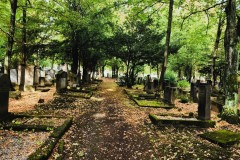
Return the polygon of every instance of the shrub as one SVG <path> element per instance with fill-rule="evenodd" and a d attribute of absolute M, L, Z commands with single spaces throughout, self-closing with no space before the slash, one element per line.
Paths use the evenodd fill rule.
<path fill-rule="evenodd" d="M 166 79 L 170 81 L 171 82 L 176 82 L 177 80 L 177 74 L 176 76 L 175 72 L 167 70 L 164 76 L 164 79 Z"/>
<path fill-rule="evenodd" d="M 189 101 L 188 97 L 186 96 L 180 96 L 179 98 L 181 103 L 188 103 Z"/>
<path fill-rule="evenodd" d="M 182 89 L 186 89 L 190 88 L 190 83 L 189 82 L 185 80 L 180 80 L 182 81 L 179 81 L 177 85 L 178 85 L 178 87 Z"/>

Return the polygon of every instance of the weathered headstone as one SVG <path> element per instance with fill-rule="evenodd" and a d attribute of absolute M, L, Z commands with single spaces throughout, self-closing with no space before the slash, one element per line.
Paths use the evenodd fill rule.
<path fill-rule="evenodd" d="M 40 77 L 45 77 L 46 76 L 46 72 L 41 70 L 40 73 Z"/>
<path fill-rule="evenodd" d="M 150 75 L 147 75 L 147 77 L 144 88 L 147 93 L 152 94 L 154 91 L 154 84 L 151 79 Z"/>
<path fill-rule="evenodd" d="M 46 74 L 45 77 L 44 81 L 45 79 L 45 85 L 50 86 L 52 85 L 52 77 L 48 74 Z"/>
<path fill-rule="evenodd" d="M 165 90 L 165 87 L 170 87 L 170 81 L 168 80 L 164 80 L 163 85 L 163 90 Z"/>
<path fill-rule="evenodd" d="M 195 83 L 191 83 L 191 86 L 190 95 L 192 98 L 193 102 L 197 102 L 198 98 L 197 97 L 197 88 Z"/>
<path fill-rule="evenodd" d="M 18 85 L 20 85 L 20 88 L 24 90 L 30 90 L 28 89 L 32 90 L 34 88 L 32 88 L 34 84 L 34 66 L 32 65 L 27 66 L 23 65 L 19 65 L 18 68 Z"/>
<path fill-rule="evenodd" d="M 69 71 L 68 78 L 69 76 L 68 86 L 70 86 L 72 88 L 75 83 L 76 85 L 76 75 L 74 73 L 70 72 Z"/>
<path fill-rule="evenodd" d="M 211 119 L 210 115 L 211 111 L 210 104 L 211 104 L 210 95 L 211 95 L 210 86 L 208 83 L 200 83 L 199 86 L 199 93 L 198 110 L 198 118 L 202 120 L 209 120 Z"/>
<path fill-rule="evenodd" d="M 164 100 L 171 105 L 174 105 L 175 103 L 176 96 L 175 93 L 177 88 L 175 87 L 166 86 L 164 90 Z"/>
<path fill-rule="evenodd" d="M 1 74 L 0 77 L 0 116 L 2 116 L 8 114 L 8 110 L 9 98 L 10 82 L 9 78 L 7 74 Z"/>
<path fill-rule="evenodd" d="M 59 93 L 65 92 L 67 88 L 67 72 L 63 71 L 59 71 L 56 75 L 56 91 Z"/>
<path fill-rule="evenodd" d="M 48 74 L 52 77 L 50 78 L 55 79 L 55 70 L 51 69 L 48 71 Z"/>
<path fill-rule="evenodd" d="M 154 91 L 154 83 L 152 82 L 148 82 L 146 89 L 146 91 L 148 94 L 152 94 Z"/>
<path fill-rule="evenodd" d="M 17 69 L 10 69 L 10 75 L 11 83 L 16 84 L 18 84 L 18 76 Z"/>
<path fill-rule="evenodd" d="M 36 66 L 34 68 L 34 76 L 33 85 L 35 85 L 39 84 L 40 70 L 40 68 Z"/>

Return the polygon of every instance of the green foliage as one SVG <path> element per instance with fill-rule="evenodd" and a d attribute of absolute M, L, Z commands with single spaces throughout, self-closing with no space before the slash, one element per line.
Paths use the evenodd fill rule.
<path fill-rule="evenodd" d="M 164 76 L 164 79 L 169 80 L 171 82 L 177 82 L 177 77 L 175 72 L 170 70 L 167 70 Z"/>
<path fill-rule="evenodd" d="M 189 98 L 186 96 L 182 95 L 177 98 L 179 98 L 181 103 L 188 103 L 189 102 Z"/>
<path fill-rule="evenodd" d="M 182 80 L 177 82 L 177 86 L 182 89 L 189 89 L 190 85 L 190 83 L 189 82 L 185 80 Z"/>
<path fill-rule="evenodd" d="M 225 105 L 223 106 L 223 110 L 221 116 L 222 119 L 225 120 L 230 123 L 240 123 L 240 119 L 237 111 L 238 107 L 238 94 L 234 93 L 234 97 L 229 97 L 231 96 L 227 95 L 225 101 Z"/>

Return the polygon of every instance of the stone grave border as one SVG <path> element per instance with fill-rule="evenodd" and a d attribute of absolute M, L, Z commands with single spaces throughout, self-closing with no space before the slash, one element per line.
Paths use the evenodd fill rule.
<path fill-rule="evenodd" d="M 163 100 L 156 100 L 158 99 L 154 100 L 139 100 L 138 97 L 137 97 L 132 94 L 126 89 L 124 89 L 124 91 L 132 101 L 133 101 L 140 107 L 144 107 L 157 108 L 161 108 L 170 109 L 175 108 L 175 106 L 169 105 L 163 102 Z M 164 104 L 162 105 L 157 106 L 155 105 L 151 105 L 153 106 L 149 105 L 143 105 L 142 106 L 141 101 L 149 101 L 150 103 L 154 101 L 159 101 L 157 102 Z"/>
<path fill-rule="evenodd" d="M 167 119 L 162 119 L 158 117 L 159 116 L 153 114 L 149 114 L 149 117 L 151 121 L 154 125 L 160 126 L 171 125 L 175 125 L 179 126 L 183 125 L 188 126 L 197 126 L 203 128 L 214 128 L 216 124 L 216 122 L 211 120 L 197 120 L 199 119 L 193 120 L 188 120 L 186 119 L 185 121 L 184 116 L 182 120 L 169 119 L 165 118 Z"/>
<path fill-rule="evenodd" d="M 66 131 L 70 128 L 72 124 L 73 118 L 65 117 L 46 116 L 32 115 L 19 115 L 9 114 L 9 117 L 4 119 L 7 120 L 17 118 L 35 118 L 33 117 L 42 118 L 61 118 L 65 119 L 65 120 L 61 126 L 56 127 L 45 125 L 33 125 L 15 124 L 7 125 L 1 124 L 0 127 L 3 129 L 9 129 L 19 131 L 27 131 L 25 130 L 33 131 L 31 130 L 37 131 L 50 132 L 48 131 L 52 130 L 52 132 L 46 141 L 33 153 L 28 157 L 29 160 L 48 159 L 48 158 L 51 154 L 55 146 L 59 141 Z"/>
<path fill-rule="evenodd" d="M 200 136 L 200 137 L 209 141 L 222 147 L 228 147 L 232 145 L 237 144 L 239 145 L 240 143 L 240 133 L 232 132 L 234 131 L 224 130 L 216 130 L 218 131 L 207 132 L 203 134 L 199 134 L 198 136 Z"/>

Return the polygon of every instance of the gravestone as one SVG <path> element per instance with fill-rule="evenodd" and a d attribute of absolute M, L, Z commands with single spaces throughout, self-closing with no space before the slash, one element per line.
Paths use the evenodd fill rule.
<path fill-rule="evenodd" d="M 48 74 L 46 73 L 44 80 L 45 82 L 46 87 L 47 86 L 51 86 L 52 84 L 52 77 Z"/>
<path fill-rule="evenodd" d="M 147 93 L 152 94 L 154 91 L 154 84 L 151 79 L 150 75 L 147 75 L 147 76 L 144 88 Z"/>
<path fill-rule="evenodd" d="M 72 88 L 74 84 L 75 86 L 76 82 L 76 75 L 74 73 L 70 72 L 69 71 L 68 78 L 69 76 L 68 87 L 69 85 L 71 89 Z"/>
<path fill-rule="evenodd" d="M 51 69 L 50 69 L 48 73 L 51 77 L 53 79 L 55 79 L 55 70 Z"/>
<path fill-rule="evenodd" d="M 195 83 L 191 83 L 191 86 L 190 95 L 192 98 L 193 102 L 197 102 L 198 98 L 197 97 L 197 88 Z"/>
<path fill-rule="evenodd" d="M 170 81 L 166 79 L 165 81 L 164 79 L 163 86 L 163 90 L 165 90 L 165 87 L 170 87 Z"/>
<path fill-rule="evenodd" d="M 164 100 L 171 105 L 174 105 L 175 103 L 176 96 L 175 93 L 177 88 L 175 87 L 166 86 L 164 90 Z"/>
<path fill-rule="evenodd" d="M 8 110 L 9 98 L 10 82 L 9 78 L 7 74 L 1 74 L 0 77 L 0 116 L 2 116 L 8 114 Z"/>
<path fill-rule="evenodd" d="M 40 77 L 45 77 L 46 76 L 46 72 L 42 70 L 40 72 Z"/>
<path fill-rule="evenodd" d="M 211 111 L 210 105 L 211 103 L 210 97 L 211 93 L 210 88 L 210 84 L 206 83 L 200 83 L 199 86 L 199 93 L 198 110 L 198 118 L 201 120 L 209 120 L 211 119 L 210 115 Z"/>
<path fill-rule="evenodd" d="M 38 85 L 39 84 L 40 72 L 40 68 L 36 66 L 34 68 L 34 76 L 33 85 Z"/>
<path fill-rule="evenodd" d="M 11 83 L 16 84 L 18 84 L 18 76 L 17 69 L 10 69 L 10 75 Z"/>
<path fill-rule="evenodd" d="M 66 91 L 67 89 L 67 72 L 60 70 L 62 71 L 59 71 L 56 75 L 56 89 L 57 93 L 61 93 Z"/>
<path fill-rule="evenodd" d="M 152 82 L 148 82 L 146 89 L 146 91 L 148 94 L 152 94 L 154 91 L 154 83 Z"/>
<path fill-rule="evenodd" d="M 45 86 L 45 82 L 46 72 L 42 70 L 40 70 L 39 84 L 40 87 L 44 87 Z"/>
<path fill-rule="evenodd" d="M 32 90 L 34 88 L 32 88 L 34 84 L 34 66 L 32 65 L 27 66 L 23 65 L 19 65 L 18 68 L 18 85 L 20 85 L 20 88 L 24 90 L 24 91 L 26 90 L 30 90 L 28 89 Z M 21 82 L 21 78 L 23 78 L 25 78 L 24 79 L 24 83 L 23 80 L 23 79 L 22 80 Z"/>

